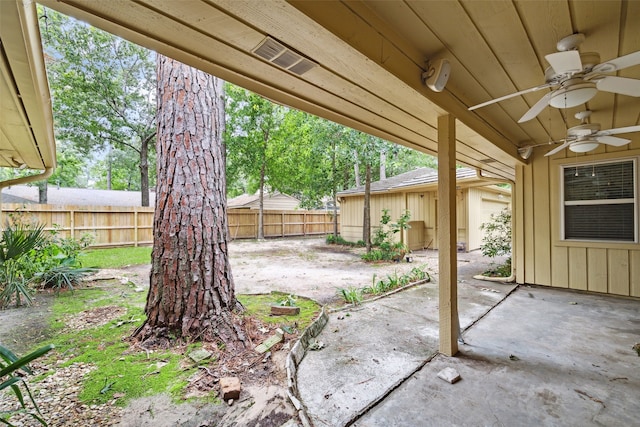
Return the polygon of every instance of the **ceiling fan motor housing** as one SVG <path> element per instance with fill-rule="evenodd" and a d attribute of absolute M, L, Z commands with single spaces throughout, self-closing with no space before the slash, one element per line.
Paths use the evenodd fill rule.
<path fill-rule="evenodd" d="M 588 136 L 597 133 L 600 129 L 600 124 L 581 124 L 568 129 L 567 134 L 574 137 Z"/>

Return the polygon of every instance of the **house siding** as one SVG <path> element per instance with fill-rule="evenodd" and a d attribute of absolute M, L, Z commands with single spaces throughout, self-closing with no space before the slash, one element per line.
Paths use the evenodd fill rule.
<path fill-rule="evenodd" d="M 627 296 L 640 297 L 640 243 L 594 242 L 565 241 L 561 240 L 561 165 L 633 158 L 638 159 L 636 170 L 636 197 L 640 202 L 640 176 L 640 138 L 635 137 L 629 145 L 615 148 L 601 145 L 598 149 L 586 155 L 576 155 L 567 150 L 551 158 L 544 156 L 545 150 L 536 150 L 528 165 L 516 167 L 515 225 L 516 229 L 515 262 L 517 282 Z"/>
<path fill-rule="evenodd" d="M 437 191 L 421 191 L 378 193 L 371 193 L 371 215 L 372 235 L 379 226 L 383 209 L 388 209 L 393 223 L 405 212 L 405 209 L 410 211 L 410 227 L 402 238 L 411 250 L 426 248 L 438 249 Z M 479 249 L 482 238 L 482 233 L 479 228 L 480 224 L 490 217 L 491 213 L 497 212 L 510 205 L 510 197 L 498 198 L 499 192 L 483 187 L 457 190 L 457 242 L 463 243 L 466 250 L 472 250 Z M 348 241 L 357 241 L 362 240 L 363 213 L 364 199 L 362 195 L 346 195 L 341 197 L 341 236 Z M 394 240 L 400 240 L 400 235 L 396 234 Z"/>
<path fill-rule="evenodd" d="M 468 231 L 467 242 L 470 250 L 479 249 L 482 243 L 483 234 L 480 228 L 481 225 L 491 220 L 491 215 L 500 213 L 503 209 L 510 209 L 511 205 L 510 198 L 505 197 L 500 194 L 485 187 L 473 187 L 468 189 L 466 201 L 469 211 L 467 216 L 468 222 L 467 227 Z"/>

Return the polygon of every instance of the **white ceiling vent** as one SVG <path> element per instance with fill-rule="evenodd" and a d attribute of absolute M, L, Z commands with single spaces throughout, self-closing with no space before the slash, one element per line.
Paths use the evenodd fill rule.
<path fill-rule="evenodd" d="M 296 74 L 301 75 L 314 68 L 317 64 L 272 38 L 268 36 L 252 51 L 257 55 L 266 60 L 280 67 Z"/>

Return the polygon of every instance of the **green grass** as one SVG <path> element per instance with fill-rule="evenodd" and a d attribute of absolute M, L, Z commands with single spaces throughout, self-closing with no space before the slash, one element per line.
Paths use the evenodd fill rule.
<path fill-rule="evenodd" d="M 297 324 L 296 328 L 300 330 L 304 329 L 315 320 L 320 310 L 320 306 L 312 300 L 296 296 L 295 305 L 300 307 L 300 314 L 296 316 L 272 316 L 270 313 L 271 305 L 279 305 L 280 301 L 288 297 L 288 294 L 277 292 L 273 292 L 265 295 L 237 295 L 238 300 L 242 303 L 246 310 L 248 315 L 255 315 L 264 323 L 281 326 L 292 325 Z"/>
<path fill-rule="evenodd" d="M 52 364 L 55 360 L 66 359 L 64 363 L 55 365 L 60 368 L 76 363 L 85 363 L 95 365 L 96 369 L 85 376 L 82 390 L 79 395 L 80 400 L 88 404 L 100 404 L 114 400 L 114 395 L 119 395 L 118 404 L 123 405 L 129 400 L 137 397 L 162 393 L 168 393 L 176 399 L 180 398 L 181 391 L 187 383 L 187 378 L 198 368 L 181 366 L 186 357 L 178 352 L 158 351 L 147 353 L 140 350 L 131 351 L 129 344 L 126 340 L 145 318 L 142 307 L 145 297 L 143 293 L 128 292 L 126 287 L 122 292 L 100 289 L 84 289 L 62 294 L 54 302 L 51 323 L 54 336 L 46 341 L 56 345 L 55 354 L 49 359 Z M 63 332 L 66 320 L 70 316 L 92 309 L 105 306 L 117 306 L 126 308 L 126 313 L 102 326 L 85 329 Z"/>
<path fill-rule="evenodd" d="M 146 293 L 135 293 L 128 287 L 115 287 L 105 288 L 85 288 L 70 292 L 63 292 L 55 299 L 50 320 L 51 328 L 46 344 L 52 343 L 56 347 L 44 361 L 54 368 L 50 373 L 33 379 L 37 382 L 54 371 L 76 363 L 93 364 L 96 368 L 86 375 L 78 398 L 86 404 L 100 404 L 111 401 L 118 397 L 117 404 L 124 405 L 133 398 L 168 392 L 176 401 L 184 399 L 183 392 L 189 378 L 198 369 L 185 354 L 202 344 L 197 343 L 171 351 L 154 351 L 148 353 L 137 348 L 132 349 L 126 340 L 143 321 L 145 317 L 143 310 Z M 274 293 L 267 295 L 237 295 L 247 310 L 247 315 L 255 315 L 265 323 L 301 330 L 309 325 L 317 316 L 321 306 L 310 300 L 298 296 L 295 301 L 302 311 L 299 316 L 270 316 L 270 306 L 286 298 L 287 294 Z M 102 326 L 65 332 L 65 325 L 70 317 L 89 310 L 106 306 L 126 307 L 126 313 Z"/>
<path fill-rule="evenodd" d="M 88 250 L 82 253 L 80 257 L 83 266 L 87 267 L 108 268 L 114 268 L 123 267 L 128 265 L 147 264 L 151 264 L 151 247 L 124 247 L 120 248 L 113 248 Z"/>

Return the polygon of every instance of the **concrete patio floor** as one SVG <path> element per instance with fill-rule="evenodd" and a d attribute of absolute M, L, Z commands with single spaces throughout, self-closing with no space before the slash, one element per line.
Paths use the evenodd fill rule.
<path fill-rule="evenodd" d="M 557 289 L 522 286 L 509 294 L 513 285 L 469 281 L 459 284 L 460 315 L 466 344 L 461 344 L 459 354 L 451 359 L 437 353 L 437 284 L 427 284 L 359 307 L 350 312 L 332 313 L 328 324 L 318 338 L 326 346 L 321 351 L 309 351 L 298 368 L 297 375 L 299 394 L 315 427 L 348 425 L 365 426 L 439 426 L 530 425 L 541 426 L 640 425 L 640 358 L 632 348 L 640 339 L 640 301 Z M 454 367 L 463 378 L 453 385 L 438 378 L 437 373 L 445 367 Z"/>

